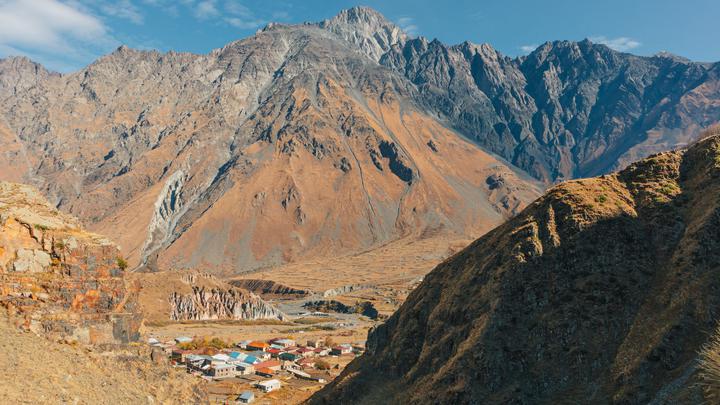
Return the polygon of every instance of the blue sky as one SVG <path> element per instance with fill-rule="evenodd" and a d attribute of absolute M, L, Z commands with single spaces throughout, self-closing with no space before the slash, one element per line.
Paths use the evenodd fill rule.
<path fill-rule="evenodd" d="M 465 1 L 394 0 L 390 1 L 266 0 L 0 0 L 0 56 L 25 55 L 55 70 L 66 72 L 78 69 L 123 43 L 135 48 L 184 51 L 206 53 L 231 41 L 249 36 L 270 21 L 293 23 L 316 21 L 331 17 L 344 8 L 360 5 L 373 7 L 414 35 L 437 38 L 450 45 L 467 40 L 478 43 L 489 43 L 504 53 L 513 56 L 525 53 L 545 41 L 560 39 L 579 40 L 586 38 L 605 43 L 616 49 L 643 55 L 650 55 L 664 50 L 699 61 L 720 61 L 720 23 L 720 1 L 716 0 L 564 0 L 542 1 L 537 0 Z"/>

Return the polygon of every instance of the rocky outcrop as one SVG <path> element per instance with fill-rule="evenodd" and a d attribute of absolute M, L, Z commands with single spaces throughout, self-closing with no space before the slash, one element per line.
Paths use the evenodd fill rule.
<path fill-rule="evenodd" d="M 299 298 L 311 294 L 311 292 L 306 290 L 293 288 L 271 280 L 251 279 L 238 279 L 234 280 L 229 280 L 228 283 L 233 286 L 249 291 L 262 297 L 285 298 Z"/>
<path fill-rule="evenodd" d="M 619 173 L 559 184 L 509 222 L 493 230 L 433 270 L 394 315 L 369 333 L 366 354 L 349 365 L 342 375 L 317 394 L 310 403 L 554 403 L 700 403 L 708 401 L 698 379 L 697 356 L 715 330 L 720 312 L 720 198 L 720 134 L 708 137 L 684 151 L 662 153 L 633 164 Z"/>
<path fill-rule="evenodd" d="M 373 60 L 377 61 L 396 44 L 403 44 L 409 36 L 398 27 L 384 18 L 381 14 L 374 10 L 366 7 L 355 7 L 340 12 L 337 16 L 319 23 L 319 27 L 330 31 L 354 45 L 363 53 Z"/>
<path fill-rule="evenodd" d="M 378 311 L 371 302 L 367 301 L 357 302 L 353 305 L 347 305 L 335 300 L 316 300 L 303 303 L 304 308 L 314 311 L 325 312 L 332 312 L 348 314 L 357 313 L 368 317 L 372 319 L 378 319 Z"/>
<path fill-rule="evenodd" d="M 175 320 L 221 320 L 225 319 L 240 320 L 271 319 L 283 320 L 286 316 L 281 312 L 252 293 L 233 288 L 228 289 L 212 288 L 207 288 L 200 286 L 193 286 L 191 293 L 185 295 L 174 292 L 169 296 L 170 306 L 170 319 Z"/>
<path fill-rule="evenodd" d="M 351 293 L 360 290 L 368 289 L 377 287 L 375 285 L 367 284 L 349 284 L 351 285 L 346 285 L 339 287 L 334 288 L 324 291 L 322 295 L 326 298 Z"/>
<path fill-rule="evenodd" d="M 0 182 L 0 293 L 0 303 L 7 308 L 17 324 L 46 337 L 88 343 L 124 343 L 137 340 L 141 318 L 136 309 L 133 289 L 124 281 L 119 249 L 101 236 L 83 231 L 76 219 L 59 212 L 48 204 L 37 191 L 28 186 L 12 183 Z"/>

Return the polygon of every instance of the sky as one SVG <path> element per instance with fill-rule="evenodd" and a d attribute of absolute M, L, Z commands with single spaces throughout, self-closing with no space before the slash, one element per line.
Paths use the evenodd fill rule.
<path fill-rule="evenodd" d="M 412 35 L 438 39 L 447 44 L 456 44 L 465 41 L 490 44 L 505 54 L 512 56 L 527 54 L 543 42 L 555 40 L 581 40 L 587 38 L 618 50 L 643 55 L 666 51 L 697 61 L 711 62 L 720 61 L 720 23 L 720 0 L 473 0 L 440 1 L 420 0 L 365 0 L 361 2 L 342 0 L 15 0 L 0 0 L 0 56 L 25 55 L 55 71 L 66 72 L 77 70 L 123 44 L 133 48 L 184 51 L 204 54 L 235 40 L 250 36 L 269 22 L 296 23 L 326 20 L 349 6 L 362 5 L 374 8 Z"/>

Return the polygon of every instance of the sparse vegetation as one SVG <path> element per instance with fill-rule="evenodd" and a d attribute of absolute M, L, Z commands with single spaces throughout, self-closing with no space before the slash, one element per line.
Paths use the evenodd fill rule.
<path fill-rule="evenodd" d="M 601 194 L 594 200 L 597 202 L 602 204 L 606 202 L 607 202 L 607 195 L 603 194 Z"/>
<path fill-rule="evenodd" d="M 202 337 L 200 338 L 194 338 L 191 342 L 183 343 L 179 344 L 178 347 L 185 350 L 207 349 L 222 350 L 231 346 L 221 339 L 217 337 L 210 338 L 208 337 Z"/>
<path fill-rule="evenodd" d="M 41 231 L 46 231 L 50 229 L 46 226 L 41 224 L 35 224 L 33 225 L 34 229 Z"/>
<path fill-rule="evenodd" d="M 117 265 L 120 269 L 124 271 L 128 268 L 128 264 L 126 260 L 123 257 L 119 256 L 118 256 L 116 260 L 117 261 Z"/>
<path fill-rule="evenodd" d="M 329 317 L 307 317 L 305 318 L 301 318 L 294 320 L 294 323 L 304 325 L 312 325 L 320 323 L 328 322 L 337 321 L 337 318 Z"/>
<path fill-rule="evenodd" d="M 706 398 L 712 402 L 720 400 L 720 328 L 718 328 L 709 341 L 705 344 L 700 352 L 699 360 L 701 385 L 702 385 Z"/>

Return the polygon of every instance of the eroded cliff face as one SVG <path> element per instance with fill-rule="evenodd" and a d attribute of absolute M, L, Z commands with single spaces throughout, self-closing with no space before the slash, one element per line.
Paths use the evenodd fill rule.
<path fill-rule="evenodd" d="M 54 339 L 74 340 L 84 343 L 126 343 L 137 339 L 141 318 L 135 307 L 133 288 L 125 283 L 118 248 L 105 238 L 82 230 L 77 220 L 52 208 L 37 191 L 26 185 L 0 182 L 0 293 L 0 299 L 18 324 L 41 335 Z"/>
<path fill-rule="evenodd" d="M 633 164 L 619 173 L 563 183 L 553 188 L 510 221 L 492 231 L 434 269 L 389 320 L 369 333 L 366 354 L 349 365 L 342 374 L 309 402 L 314 403 L 644 403 L 707 403 L 697 382 L 697 354 L 715 331 L 720 311 L 720 145 L 720 133 L 698 142 L 687 150 L 658 154 Z"/>
<path fill-rule="evenodd" d="M 217 320 L 221 319 L 244 320 L 267 319 L 284 319 L 285 315 L 281 312 L 252 293 L 234 288 L 225 289 L 217 288 L 208 288 L 194 285 L 190 294 L 181 294 L 174 291 L 169 298 L 170 304 L 170 319 L 175 320 Z"/>
<path fill-rule="evenodd" d="M 138 303 L 146 322 L 162 324 L 172 320 L 227 320 L 284 319 L 284 314 L 259 296 L 252 292 L 224 281 L 210 274 L 193 270 L 179 271 L 170 270 L 161 272 L 133 272 L 128 278 L 141 287 L 138 293 Z"/>

